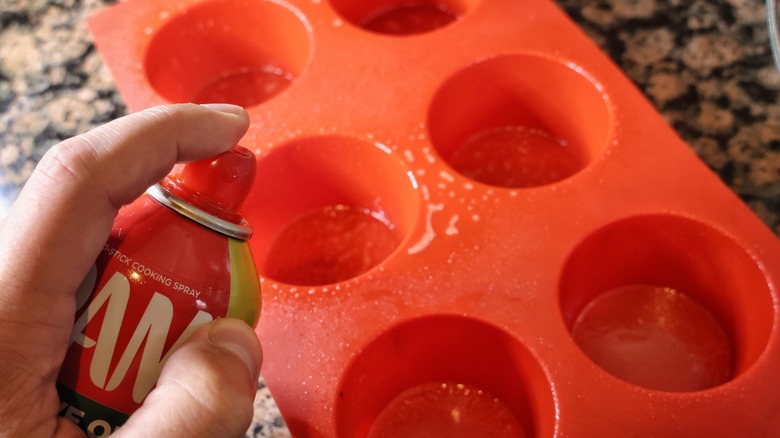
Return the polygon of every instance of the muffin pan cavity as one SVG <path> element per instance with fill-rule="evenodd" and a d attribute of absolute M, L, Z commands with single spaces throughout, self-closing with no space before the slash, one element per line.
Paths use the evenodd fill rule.
<path fill-rule="evenodd" d="M 564 268 L 561 283 L 561 306 L 565 320 L 576 343 L 591 359 L 608 372 L 631 383 L 652 389 L 668 391 L 698 391 L 718 386 L 747 371 L 758 359 L 766 347 L 772 329 L 773 315 L 772 291 L 760 266 L 747 251 L 721 232 L 707 225 L 675 215 L 648 215 L 629 218 L 609 224 L 594 232 L 578 245 Z"/>
<path fill-rule="evenodd" d="M 503 330 L 478 320 L 448 315 L 436 315 L 405 322 L 391 328 L 369 343 L 351 363 L 341 384 L 336 408 L 339 434 L 345 437 L 454 436 L 484 436 L 499 437 L 550 436 L 555 426 L 555 410 L 553 394 L 543 370 L 526 348 Z"/>
<path fill-rule="evenodd" d="M 402 161 L 381 144 L 343 136 L 318 136 L 300 139 L 281 145 L 258 161 L 256 188 L 245 206 L 247 218 L 257 231 L 250 241 L 261 275 L 283 283 L 305 286 L 324 285 L 345 281 L 371 270 L 391 255 L 408 236 L 418 215 L 419 197 L 415 189 L 416 182 Z"/>
<path fill-rule="evenodd" d="M 257 154 L 257 178 L 242 211 L 255 230 L 250 242 L 263 286 L 263 311 L 257 330 L 264 348 L 263 376 L 293 436 L 352 438 L 399 436 L 623 437 L 630 436 L 772 436 L 780 406 L 780 296 L 780 241 L 687 147 L 620 70 L 550 0 L 129 0 L 110 6 L 89 21 L 96 43 L 131 111 L 166 102 L 226 101 L 248 106 L 250 129 L 240 143 Z"/>
<path fill-rule="evenodd" d="M 253 107 L 270 99 L 282 92 L 301 74 L 309 58 L 312 48 L 308 27 L 295 10 L 277 2 L 266 0 L 242 1 L 212 0 L 175 13 L 165 11 L 166 22 L 154 33 L 148 47 L 143 66 L 150 84 L 162 97 L 171 102 L 189 102 L 202 103 L 221 102 Z"/>
<path fill-rule="evenodd" d="M 489 185 L 512 188 L 538 187 L 568 178 L 583 169 L 604 149 L 609 139 L 611 117 L 607 101 L 598 84 L 591 81 L 573 66 L 545 57 L 526 55 L 507 55 L 481 61 L 454 74 L 438 91 L 430 107 L 429 123 L 432 142 L 441 156 L 458 172 L 469 178 Z"/>

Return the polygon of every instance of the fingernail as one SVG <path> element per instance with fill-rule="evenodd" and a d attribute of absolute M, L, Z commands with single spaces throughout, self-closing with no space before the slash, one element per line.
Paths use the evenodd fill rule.
<path fill-rule="evenodd" d="M 261 350 L 256 335 L 248 325 L 242 321 L 231 318 L 221 318 L 213 323 L 209 331 L 209 340 L 211 344 L 235 354 L 243 360 L 255 381 L 259 376 L 259 372 L 262 360 Z"/>
<path fill-rule="evenodd" d="M 240 106 L 226 103 L 211 103 L 207 104 L 201 104 L 201 106 L 208 108 L 215 111 L 226 113 L 234 115 L 243 116 L 245 112 L 244 108 Z"/>

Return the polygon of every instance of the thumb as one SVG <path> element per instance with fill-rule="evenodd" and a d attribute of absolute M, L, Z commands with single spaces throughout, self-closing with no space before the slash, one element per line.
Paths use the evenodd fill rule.
<path fill-rule="evenodd" d="M 112 437 L 150 437 L 173 436 L 212 437 L 243 437 L 251 422 L 253 414 L 253 405 L 262 357 L 261 346 L 254 331 L 243 321 L 230 318 L 217 320 L 199 329 L 173 353 L 163 368 L 156 387 L 147 397 L 143 404 Z"/>

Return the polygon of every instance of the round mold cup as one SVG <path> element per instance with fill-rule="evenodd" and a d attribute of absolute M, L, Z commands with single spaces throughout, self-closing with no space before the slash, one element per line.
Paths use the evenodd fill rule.
<path fill-rule="evenodd" d="M 445 81 L 433 98 L 429 110 L 429 126 L 432 143 L 442 158 L 455 170 L 466 177 L 481 183 L 505 188 L 529 188 L 547 185 L 563 180 L 583 170 L 606 147 L 611 128 L 611 112 L 602 88 L 583 74 L 581 69 L 546 57 L 516 54 L 487 59 L 462 69 Z"/>
<path fill-rule="evenodd" d="M 479 0 L 419 0 L 415 1 L 397 0 L 330 0 L 333 7 L 344 19 L 356 26 L 375 33 L 399 36 L 414 35 L 429 32 L 446 26 L 456 21 L 473 8 Z"/>
<path fill-rule="evenodd" d="M 560 304 L 564 319 L 574 340 L 584 353 L 605 371 L 629 383 L 649 389 L 672 392 L 686 392 L 704 390 L 724 384 L 744 373 L 758 360 L 768 341 L 774 316 L 772 290 L 757 261 L 730 237 L 707 224 L 679 216 L 664 214 L 654 214 L 627 218 L 607 225 L 591 234 L 574 249 L 562 272 L 560 291 Z"/>
<path fill-rule="evenodd" d="M 431 315 L 402 323 L 381 334 L 356 355 L 343 375 L 336 405 L 337 430 L 340 438 L 422 437 L 435 436 L 482 436 L 515 438 L 527 436 L 552 436 L 555 429 L 555 403 L 551 386 L 541 366 L 520 341 L 501 329 L 479 320 L 453 315 Z"/>
<path fill-rule="evenodd" d="M 304 286 L 319 286 L 345 281 L 365 273 L 379 265 L 391 255 L 409 235 L 417 219 L 420 202 L 415 180 L 403 162 L 384 146 L 349 137 L 335 135 L 303 138 L 279 146 L 258 159 L 257 175 L 253 189 L 244 207 L 245 215 L 256 231 L 250 242 L 261 275 L 282 283 Z"/>
<path fill-rule="evenodd" d="M 311 49 L 310 31 L 299 13 L 278 3 L 265 0 L 247 1 L 212 0 L 197 4 L 170 18 L 151 38 L 145 57 L 144 69 L 150 84 L 160 96 L 171 102 L 230 103 L 249 108 L 262 103 L 284 91 L 301 73 L 309 60 Z"/>

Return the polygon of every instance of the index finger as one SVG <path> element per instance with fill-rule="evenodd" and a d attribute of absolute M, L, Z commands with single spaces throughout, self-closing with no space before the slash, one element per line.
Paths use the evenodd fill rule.
<path fill-rule="evenodd" d="M 93 187 L 107 196 L 114 206 L 118 207 L 133 200 L 152 184 L 162 178 L 176 162 L 193 160 L 215 155 L 226 150 L 237 143 L 248 127 L 248 117 L 241 107 L 226 104 L 206 105 L 182 104 L 155 107 L 113 121 L 84 134 L 64 141 L 50 150 L 43 159 L 28 183 L 32 190 L 41 193 L 71 188 L 88 189 Z"/>

